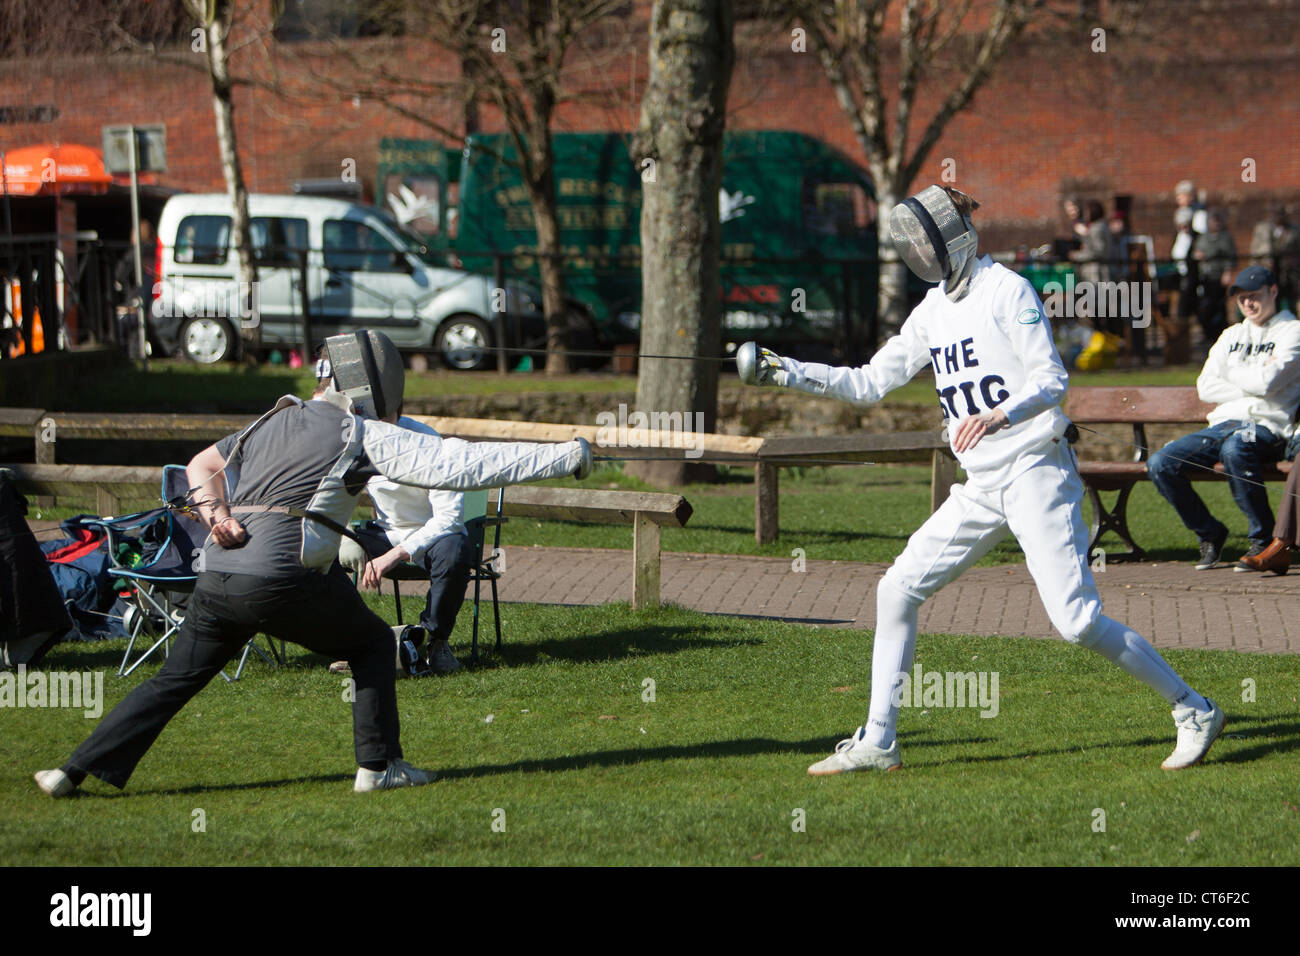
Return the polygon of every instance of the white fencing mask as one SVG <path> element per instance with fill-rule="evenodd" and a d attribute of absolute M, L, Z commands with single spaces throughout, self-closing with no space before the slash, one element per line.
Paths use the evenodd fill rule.
<path fill-rule="evenodd" d="M 969 218 L 960 214 L 953 201 L 941 187 L 931 185 L 915 196 L 905 199 L 895 207 L 890 216 L 891 239 L 896 250 L 912 272 L 924 281 L 933 283 L 943 281 L 945 294 L 954 302 L 964 298 L 976 255 L 978 236 Z"/>
<path fill-rule="evenodd" d="M 404 371 L 400 351 L 385 334 L 372 330 L 330 336 L 325 341 L 326 354 L 333 378 L 333 388 L 351 401 L 354 411 L 363 418 L 382 419 L 397 411 L 403 401 Z"/>

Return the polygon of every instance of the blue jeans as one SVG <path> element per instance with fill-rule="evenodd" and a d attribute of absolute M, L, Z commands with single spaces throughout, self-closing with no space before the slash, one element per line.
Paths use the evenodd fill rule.
<path fill-rule="evenodd" d="M 1213 517 L 1194 490 L 1188 475 L 1194 469 L 1213 467 L 1216 462 L 1223 462 L 1233 499 L 1248 519 L 1248 536 L 1254 543 L 1265 544 L 1271 541 L 1274 518 L 1261 477 L 1261 468 L 1281 459 L 1286 443 L 1263 426 L 1255 425 L 1252 441 L 1249 422 L 1232 421 L 1222 423 L 1173 441 L 1151 456 L 1147 464 L 1151 481 L 1164 498 L 1173 506 L 1186 526 L 1202 541 L 1216 541 L 1227 535 L 1227 527 Z"/>

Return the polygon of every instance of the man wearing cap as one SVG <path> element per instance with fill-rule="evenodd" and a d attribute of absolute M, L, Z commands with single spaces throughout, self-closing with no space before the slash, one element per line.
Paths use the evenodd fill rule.
<path fill-rule="evenodd" d="M 1251 266 L 1241 271 L 1228 291 L 1244 320 L 1224 331 L 1212 347 L 1197 383 L 1200 400 L 1217 405 L 1208 417 L 1209 428 L 1173 441 L 1151 456 L 1147 468 L 1154 486 L 1173 506 L 1188 529 L 1197 535 L 1200 549 L 1195 568 L 1202 571 L 1218 565 L 1229 529 L 1212 515 L 1192 487 L 1193 472 L 1210 468 L 1222 461 L 1234 500 L 1247 517 L 1250 546 L 1246 559 L 1260 555 L 1271 541 L 1274 518 L 1261 477 L 1262 468 L 1279 460 L 1295 430 L 1295 414 L 1300 401 L 1300 323 L 1290 311 L 1277 311 L 1278 288 L 1274 274 L 1263 266 Z M 1235 570 L 1255 570 L 1244 558 Z"/>

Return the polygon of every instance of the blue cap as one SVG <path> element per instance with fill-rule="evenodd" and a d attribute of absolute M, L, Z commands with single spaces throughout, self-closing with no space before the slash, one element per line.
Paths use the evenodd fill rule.
<path fill-rule="evenodd" d="M 1277 285 L 1277 278 L 1271 270 L 1263 266 L 1253 265 L 1242 270 L 1237 276 L 1229 291 L 1230 297 L 1241 292 L 1251 292 Z"/>

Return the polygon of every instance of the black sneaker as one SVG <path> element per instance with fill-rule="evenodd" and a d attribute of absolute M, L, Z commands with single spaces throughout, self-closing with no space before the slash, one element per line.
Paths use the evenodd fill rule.
<path fill-rule="evenodd" d="M 1215 568 L 1219 562 L 1222 550 L 1227 537 L 1226 529 L 1216 540 L 1200 540 L 1200 558 L 1194 566 L 1195 570 L 1203 570 Z"/>
<path fill-rule="evenodd" d="M 1246 560 L 1248 558 L 1254 558 L 1263 553 L 1268 544 L 1252 541 L 1251 545 L 1248 551 L 1239 561 L 1233 569 L 1237 572 L 1257 572 L 1262 569 Z"/>

